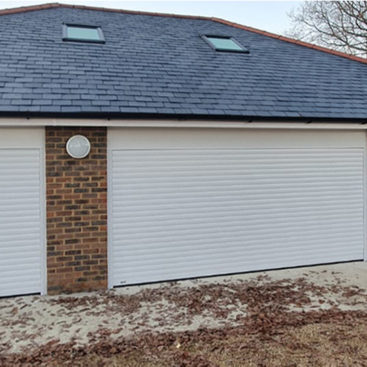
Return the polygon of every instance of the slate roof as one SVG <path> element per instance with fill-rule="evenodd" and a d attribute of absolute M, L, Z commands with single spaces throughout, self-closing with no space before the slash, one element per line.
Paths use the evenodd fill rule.
<path fill-rule="evenodd" d="M 196 17 L 162 16 L 100 10 L 53 4 L 40 10 L 0 12 L 0 114 L 7 115 L 119 116 L 209 118 L 246 119 L 350 119 L 367 120 L 367 64 L 352 57 L 336 55 L 276 38 L 272 35 L 265 35 L 260 31 L 229 25 L 224 21 Z M 62 42 L 62 23 L 70 23 L 102 26 L 106 40 L 105 44 Z M 250 49 L 250 54 L 216 52 L 200 38 L 204 34 L 231 36 Z"/>

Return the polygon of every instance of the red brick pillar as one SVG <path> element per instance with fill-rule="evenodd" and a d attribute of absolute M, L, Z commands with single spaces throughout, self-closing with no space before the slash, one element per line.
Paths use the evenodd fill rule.
<path fill-rule="evenodd" d="M 47 218 L 47 258 L 48 292 L 52 294 L 64 292 L 75 292 L 107 288 L 107 132 L 105 128 L 46 127 L 46 174 Z M 91 144 L 91 150 L 88 156 L 82 159 L 75 159 L 69 156 L 66 151 L 66 143 L 69 138 L 77 133 L 86 136 Z"/>

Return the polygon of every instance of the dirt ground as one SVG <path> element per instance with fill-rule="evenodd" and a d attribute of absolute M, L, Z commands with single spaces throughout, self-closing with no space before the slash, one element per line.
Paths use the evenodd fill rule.
<path fill-rule="evenodd" d="M 124 288 L 105 292 L 80 294 L 71 296 L 23 297 L 5 298 L 0 300 L 0 366 L 148 366 L 193 366 L 202 367 L 211 366 L 367 366 L 367 267 L 364 262 L 304 268 L 162 284 L 149 286 Z"/>

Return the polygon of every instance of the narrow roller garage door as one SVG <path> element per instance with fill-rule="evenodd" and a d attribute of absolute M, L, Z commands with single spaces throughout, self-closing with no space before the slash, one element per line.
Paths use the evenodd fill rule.
<path fill-rule="evenodd" d="M 114 136 L 111 140 L 110 161 L 110 282 L 112 286 L 295 266 L 363 259 L 364 239 L 364 136 L 360 133 L 321 133 L 316 139 L 309 133 L 266 133 L 256 132 L 246 133 L 242 131 L 228 133 L 197 131 L 161 131 L 161 136 L 151 131 L 114 131 Z"/>
<path fill-rule="evenodd" d="M 42 275 L 42 263 L 43 259 L 42 252 L 43 239 L 42 228 L 42 201 L 41 197 L 42 181 L 42 172 L 41 168 L 43 136 L 42 130 L 0 129 L 0 136 L 0 262 L 0 296 L 5 296 L 43 292 Z"/>

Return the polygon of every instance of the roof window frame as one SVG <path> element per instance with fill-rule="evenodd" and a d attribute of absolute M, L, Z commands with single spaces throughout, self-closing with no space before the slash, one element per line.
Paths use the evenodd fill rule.
<path fill-rule="evenodd" d="M 219 52 L 240 53 L 249 54 L 250 52 L 248 48 L 244 46 L 233 37 L 231 36 L 220 35 L 210 34 L 205 34 L 201 35 L 201 37 L 212 49 Z M 231 40 L 234 43 L 239 47 L 242 49 L 233 49 L 217 48 L 210 40 L 210 38 L 225 39 Z"/>
<path fill-rule="evenodd" d="M 104 35 L 101 26 L 91 25 L 81 24 L 67 23 L 63 23 L 62 26 L 62 41 L 69 42 L 89 43 L 104 44 L 106 43 Z M 100 39 L 96 40 L 89 39 L 85 38 L 73 38 L 68 36 L 68 27 L 86 28 L 89 29 L 96 29 L 98 33 Z"/>

